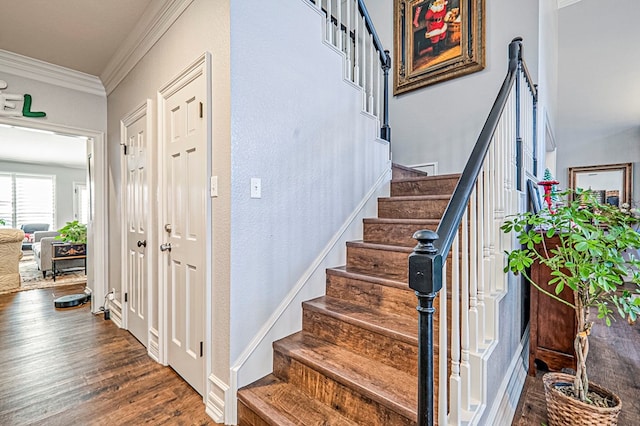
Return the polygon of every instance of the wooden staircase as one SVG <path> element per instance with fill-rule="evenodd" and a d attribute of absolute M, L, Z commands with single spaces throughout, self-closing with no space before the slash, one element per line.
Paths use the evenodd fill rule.
<path fill-rule="evenodd" d="M 417 298 L 407 283 L 407 259 L 416 243 L 411 237 L 416 230 L 436 228 L 460 175 L 443 175 L 430 177 L 421 172 L 394 165 L 390 197 L 378 199 L 378 219 L 364 219 L 363 241 L 347 243 L 347 266 L 327 270 L 326 296 L 303 303 L 303 330 L 274 343 L 273 373 L 238 391 L 238 424 L 255 426 L 266 425 L 359 425 L 376 426 L 415 425 L 417 421 Z M 438 324 L 436 320 L 434 341 L 437 342 Z"/>

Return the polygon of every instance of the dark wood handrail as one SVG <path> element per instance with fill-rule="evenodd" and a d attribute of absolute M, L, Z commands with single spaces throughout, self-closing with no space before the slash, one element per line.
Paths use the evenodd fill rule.
<path fill-rule="evenodd" d="M 414 236 L 418 243 L 408 260 L 409 268 L 408 275 L 410 288 L 415 290 L 419 303 L 417 309 L 419 313 L 418 364 L 418 426 L 434 426 L 434 367 L 433 317 L 435 310 L 433 303 L 437 294 L 443 286 L 443 268 L 465 213 L 491 144 L 493 137 L 508 101 L 511 92 L 515 86 L 518 93 L 518 73 L 522 71 L 534 97 L 534 116 L 538 90 L 532 81 L 522 57 L 522 38 L 515 38 L 509 45 L 509 58 L 507 74 L 453 194 L 436 232 L 429 230 L 417 231 Z"/>
<path fill-rule="evenodd" d="M 439 239 L 433 243 L 438 250 L 438 254 L 443 258 L 447 258 L 461 222 L 483 164 L 494 134 L 516 78 L 519 62 L 521 58 L 520 53 L 522 45 L 522 38 L 516 38 L 509 44 L 509 56 L 508 71 L 498 94 L 463 172 L 436 232 Z"/>
<path fill-rule="evenodd" d="M 358 4 L 360 12 L 365 20 L 365 24 L 369 32 L 373 38 L 374 44 L 378 52 L 381 63 L 383 66 L 387 61 L 389 54 L 384 48 L 379 38 L 365 4 L 363 0 L 358 0 Z"/>
<path fill-rule="evenodd" d="M 537 85 L 533 83 L 533 80 L 526 64 L 523 58 L 523 48 L 522 43 L 520 46 L 518 59 L 520 62 L 521 69 L 524 75 L 528 85 L 532 93 L 534 103 L 537 103 L 538 97 Z M 520 37 L 520 43 L 522 40 Z"/>

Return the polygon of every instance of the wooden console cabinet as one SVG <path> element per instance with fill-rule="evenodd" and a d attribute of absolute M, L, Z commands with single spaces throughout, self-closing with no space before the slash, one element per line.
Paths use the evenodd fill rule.
<path fill-rule="evenodd" d="M 56 282 L 56 276 L 61 274 L 63 271 L 58 266 L 57 262 L 66 262 L 71 260 L 80 259 L 84 260 L 84 272 L 86 276 L 86 244 L 53 243 L 52 247 L 53 249 L 53 255 L 51 259 L 52 265 L 53 281 Z M 70 270 L 74 270 L 78 268 L 67 269 Z"/>
<path fill-rule="evenodd" d="M 530 339 L 529 362 L 529 374 L 535 376 L 536 368 L 535 359 L 543 362 L 550 371 L 559 371 L 563 368 L 576 369 L 574 346 L 574 339 L 576 334 L 577 326 L 574 309 L 540 292 L 532 285 L 530 293 Z M 538 283 L 541 287 L 553 293 L 555 289 L 554 285 L 547 289 L 546 284 L 552 278 L 548 267 L 535 262 L 531 268 L 531 276 L 534 282 Z M 572 303 L 574 299 L 573 291 L 566 286 L 559 297 Z M 546 240 L 547 248 L 555 247 L 560 243 L 557 236 Z"/>

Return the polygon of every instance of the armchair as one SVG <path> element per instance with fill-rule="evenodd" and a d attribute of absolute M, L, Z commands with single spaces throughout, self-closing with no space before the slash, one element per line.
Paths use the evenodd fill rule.
<path fill-rule="evenodd" d="M 24 237 L 23 231 L 17 229 L 8 228 L 4 229 L 0 229 L 0 292 L 19 287 L 21 282 L 19 271 L 19 262 L 22 257 L 21 244 Z"/>
<path fill-rule="evenodd" d="M 53 243 L 57 241 L 55 237 L 60 234 L 56 231 L 38 231 L 34 233 L 34 242 L 32 246 L 33 254 L 39 270 L 42 271 L 43 277 L 45 279 L 48 271 L 53 272 L 53 266 L 52 262 L 53 252 Z M 84 261 L 81 259 L 73 259 L 71 260 L 67 260 L 56 263 L 58 270 L 62 269 L 80 267 L 84 267 Z"/>

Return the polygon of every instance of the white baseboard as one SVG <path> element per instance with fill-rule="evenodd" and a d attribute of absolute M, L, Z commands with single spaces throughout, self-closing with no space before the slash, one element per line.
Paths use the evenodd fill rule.
<path fill-rule="evenodd" d="M 427 163 L 422 163 L 410 165 L 406 166 L 420 171 L 427 172 L 429 176 L 433 176 L 438 175 L 438 162 L 429 162 Z"/>
<path fill-rule="evenodd" d="M 205 400 L 206 406 L 206 413 L 217 423 L 224 423 L 225 419 L 225 409 L 228 404 L 227 400 L 229 399 L 230 391 L 229 393 L 230 387 L 224 383 L 225 382 L 212 374 L 208 378 L 211 390 L 207 395 Z"/>
<path fill-rule="evenodd" d="M 159 335 L 158 330 L 150 327 L 148 335 L 148 354 L 154 361 L 159 362 Z"/>
<path fill-rule="evenodd" d="M 122 305 L 116 300 L 111 300 L 108 304 L 108 308 L 110 313 L 110 320 L 120 328 L 122 328 L 123 323 L 122 314 Z"/>
<path fill-rule="evenodd" d="M 511 425 L 517 406 L 527 375 L 527 371 L 529 340 L 529 330 L 527 326 L 523 337 L 506 372 L 503 380 L 496 394 L 502 396 L 497 398 L 488 413 L 484 422 L 487 425 Z"/>

